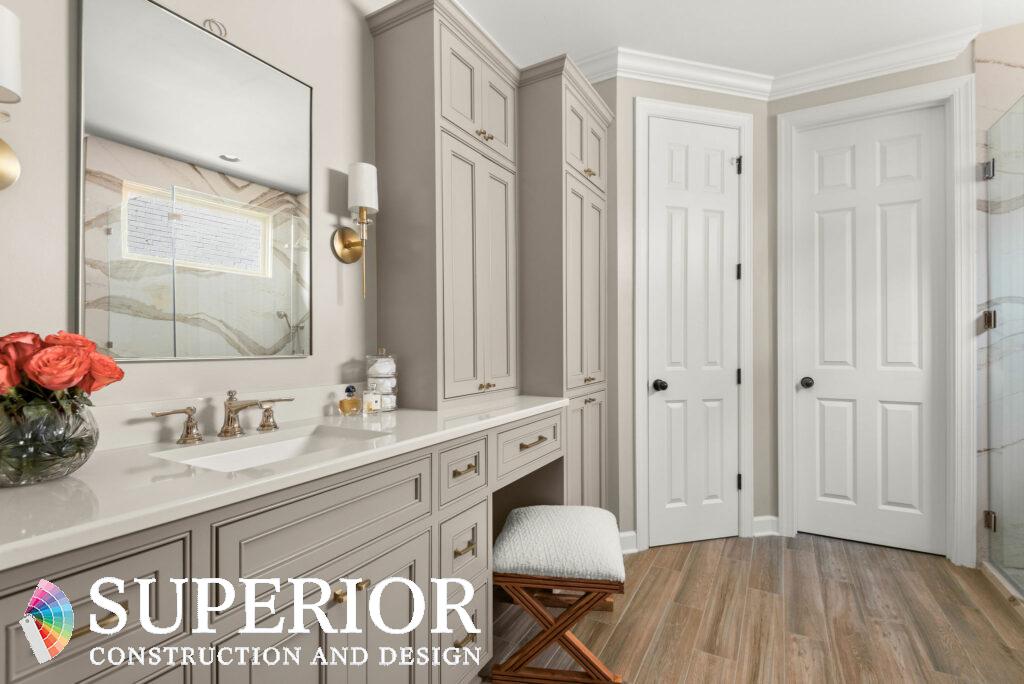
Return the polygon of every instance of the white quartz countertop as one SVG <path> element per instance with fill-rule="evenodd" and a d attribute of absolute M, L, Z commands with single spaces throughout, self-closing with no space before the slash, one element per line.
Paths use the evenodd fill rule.
<path fill-rule="evenodd" d="M 340 440 L 329 448 L 233 472 L 222 472 L 191 466 L 151 455 L 155 452 L 203 448 L 161 443 L 97 451 L 83 467 L 67 478 L 37 485 L 0 490 L 0 571 L 13 567 L 308 482 L 566 406 L 568 399 L 520 396 L 506 402 L 462 411 L 458 414 L 403 409 L 364 417 L 324 417 L 281 423 L 281 434 L 318 425 L 380 432 L 380 437 Z M 207 437 L 205 448 L 220 441 L 235 449 L 247 443 L 255 446 L 274 440 L 279 433 L 251 434 L 229 440 Z"/>

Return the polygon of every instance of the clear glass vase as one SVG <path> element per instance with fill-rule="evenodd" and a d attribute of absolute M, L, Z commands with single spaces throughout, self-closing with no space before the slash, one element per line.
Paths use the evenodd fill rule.
<path fill-rule="evenodd" d="M 80 403 L 69 403 L 60 408 L 50 404 L 30 404 L 25 406 L 13 417 L 0 410 L 0 487 L 22 486 L 62 478 L 78 469 L 89 459 L 96 447 L 99 436 L 98 426 L 87 407 Z"/>

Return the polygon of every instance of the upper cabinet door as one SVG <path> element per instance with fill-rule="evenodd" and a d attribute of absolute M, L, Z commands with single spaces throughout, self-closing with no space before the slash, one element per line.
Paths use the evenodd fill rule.
<path fill-rule="evenodd" d="M 481 109 L 482 115 L 480 129 L 484 132 L 479 135 L 486 144 L 510 161 L 515 161 L 515 125 L 516 111 L 515 88 L 502 78 L 495 71 L 485 64 L 483 70 L 482 103 Z"/>
<path fill-rule="evenodd" d="M 587 152 L 588 122 L 589 116 L 580 99 L 571 88 L 566 87 L 564 105 L 564 127 L 565 161 L 572 168 L 582 174 L 587 166 L 586 158 Z"/>
<path fill-rule="evenodd" d="M 517 303 L 516 224 L 515 211 L 516 205 L 515 176 L 495 163 L 488 161 L 483 166 L 482 194 L 481 201 L 484 217 L 481 224 L 487 256 L 481 270 L 486 284 L 483 292 L 486 327 L 482 334 L 484 339 L 485 379 L 491 385 L 488 389 L 509 389 L 517 386 Z"/>
<path fill-rule="evenodd" d="M 586 245 L 585 234 L 586 230 L 585 221 L 588 211 L 590 194 L 585 185 L 572 174 L 566 173 L 565 215 L 565 345 L 566 387 L 570 389 L 584 386 L 587 373 L 585 337 L 584 302 Z"/>
<path fill-rule="evenodd" d="M 475 135 L 481 135 L 476 132 L 482 128 L 482 118 L 481 106 L 483 81 L 483 62 L 479 55 L 454 34 L 448 27 L 442 24 L 441 29 L 440 82 L 442 115 L 454 124 Z"/>
<path fill-rule="evenodd" d="M 480 200 L 480 187 L 485 171 L 481 166 L 488 163 L 478 152 L 447 134 L 442 134 L 442 204 L 444 352 L 444 382 L 446 399 L 481 392 L 485 381 L 484 344 L 481 334 L 482 328 L 484 275 L 478 267 L 486 253 L 480 223 L 484 218 Z"/>
<path fill-rule="evenodd" d="M 588 191 L 584 212 L 582 239 L 580 247 L 582 268 L 582 344 L 584 355 L 584 385 L 606 380 L 606 333 L 605 318 L 607 277 L 605 240 L 606 236 L 606 210 L 605 201 L 593 191 Z"/>
<path fill-rule="evenodd" d="M 583 172 L 600 191 L 606 191 L 607 187 L 607 128 L 595 117 L 589 114 L 588 118 L 586 140 L 586 163 Z"/>

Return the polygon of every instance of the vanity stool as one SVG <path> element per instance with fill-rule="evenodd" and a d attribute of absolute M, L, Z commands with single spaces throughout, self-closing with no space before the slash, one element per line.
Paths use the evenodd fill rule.
<path fill-rule="evenodd" d="M 582 506 L 533 506 L 515 509 L 510 514 L 493 547 L 494 568 L 493 581 L 540 624 L 541 631 L 504 662 L 493 667 L 490 680 L 497 683 L 538 684 L 558 682 L 580 684 L 623 681 L 621 676 L 615 675 L 571 632 L 571 628 L 589 612 L 596 609 L 614 594 L 623 594 L 625 575 L 618 528 L 614 515 L 602 509 Z M 583 672 L 528 667 L 529 663 L 551 644 L 557 642 L 582 668 Z M 540 596 L 545 592 L 579 592 L 560 615 L 554 617 L 545 608 Z M 568 594 L 554 594 L 562 598 L 573 597 Z"/>

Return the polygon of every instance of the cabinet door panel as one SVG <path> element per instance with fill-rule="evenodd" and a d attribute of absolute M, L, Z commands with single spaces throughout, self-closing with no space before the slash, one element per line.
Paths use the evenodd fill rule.
<path fill-rule="evenodd" d="M 484 381 L 483 348 L 481 317 L 482 275 L 478 268 L 482 251 L 480 223 L 482 216 L 479 185 L 481 181 L 483 157 L 466 145 L 446 135 L 442 135 L 442 224 L 444 339 L 444 376 L 446 397 L 462 396 L 478 392 Z"/>
<path fill-rule="evenodd" d="M 582 504 L 589 506 L 601 506 L 603 502 L 602 489 L 602 477 L 607 445 L 606 438 L 607 411 L 606 392 L 601 391 L 583 398 L 583 439 L 582 468 Z"/>
<path fill-rule="evenodd" d="M 584 172 L 594 185 L 604 192 L 607 187 L 607 138 L 606 128 L 593 115 L 588 115 L 586 142 L 586 164 Z"/>
<path fill-rule="evenodd" d="M 588 115 L 581 101 L 571 88 L 565 87 L 564 116 L 565 161 L 570 166 L 582 174 L 586 166 L 586 156 L 588 129 Z"/>
<path fill-rule="evenodd" d="M 594 192 L 588 190 L 584 213 L 582 243 L 580 249 L 582 256 L 582 319 L 584 362 L 584 383 L 602 382 L 606 378 L 605 347 L 605 312 L 606 260 L 605 235 L 606 215 L 605 202 Z"/>
<path fill-rule="evenodd" d="M 583 466 L 585 450 L 585 397 L 578 397 L 571 400 L 567 411 L 566 440 L 564 460 L 565 500 L 565 505 L 583 505 Z"/>
<path fill-rule="evenodd" d="M 584 251 L 585 218 L 588 206 L 588 193 L 584 185 L 571 174 L 566 174 L 565 238 L 565 323 L 566 387 L 571 388 L 583 386 L 586 373 L 584 341 Z"/>
<path fill-rule="evenodd" d="M 481 127 L 486 133 L 485 143 L 511 161 L 515 159 L 515 115 L 516 111 L 515 88 L 484 64 L 483 73 L 482 102 L 481 109 Z"/>
<path fill-rule="evenodd" d="M 484 219 L 481 226 L 486 235 L 487 260 L 481 269 L 486 285 L 484 291 L 486 305 L 485 314 L 486 328 L 483 332 L 486 381 L 494 385 L 493 389 L 514 388 L 517 384 L 517 367 L 516 231 L 515 212 L 516 200 L 514 175 L 489 161 L 485 166 L 482 196 Z"/>
<path fill-rule="evenodd" d="M 440 83 L 442 115 L 450 121 L 473 135 L 481 127 L 481 92 L 483 80 L 483 64 L 481 58 L 446 26 L 441 25 Z"/>

